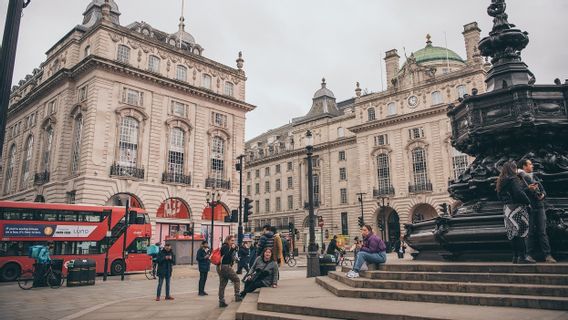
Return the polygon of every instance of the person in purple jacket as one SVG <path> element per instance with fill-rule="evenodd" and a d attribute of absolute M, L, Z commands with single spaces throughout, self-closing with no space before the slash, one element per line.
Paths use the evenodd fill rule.
<path fill-rule="evenodd" d="M 366 264 L 373 263 L 377 264 L 386 262 L 386 246 L 383 240 L 373 233 L 371 225 L 366 225 L 361 228 L 361 232 L 363 237 L 363 244 L 360 250 L 357 255 L 353 269 L 347 273 L 347 277 L 351 278 L 355 278 L 359 277 L 359 272 L 364 262 Z"/>

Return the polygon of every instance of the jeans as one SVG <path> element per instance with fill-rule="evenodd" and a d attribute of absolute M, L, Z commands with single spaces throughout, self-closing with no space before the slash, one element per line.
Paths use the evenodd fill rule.
<path fill-rule="evenodd" d="M 165 282 L 166 284 L 165 289 L 166 297 L 170 297 L 170 281 L 171 277 L 169 277 L 159 276 L 157 291 L 157 297 L 161 296 L 162 286 L 165 278 Z"/>
<path fill-rule="evenodd" d="M 208 272 L 200 272 L 199 285 L 199 293 L 203 293 L 206 291 L 204 290 L 206 281 L 207 280 Z"/>
<path fill-rule="evenodd" d="M 262 279 L 258 279 L 255 281 L 245 282 L 244 289 L 242 293 L 241 291 L 241 296 L 243 297 L 248 293 L 254 292 L 255 290 L 259 288 L 266 287 L 266 286 L 262 281 Z"/>
<path fill-rule="evenodd" d="M 241 274 L 242 272 L 243 267 L 247 273 L 248 271 L 249 273 L 249 268 L 250 270 L 248 263 L 244 264 L 239 263 L 237 270 L 237 274 Z"/>
<path fill-rule="evenodd" d="M 218 266 L 217 269 L 220 279 L 219 288 L 219 301 L 225 301 L 224 299 L 225 289 L 230 279 L 232 283 L 233 281 L 234 291 L 235 295 L 238 295 L 240 290 L 240 280 L 236 274 L 232 266 L 230 265 L 222 265 Z"/>
<path fill-rule="evenodd" d="M 367 264 L 372 263 L 376 264 L 381 263 L 385 263 L 386 261 L 386 252 L 372 253 L 365 252 L 360 250 L 357 254 L 353 270 L 356 272 L 360 271 L 363 264 L 364 263 L 366 262 Z"/>
<path fill-rule="evenodd" d="M 546 230 L 546 214 L 543 206 L 539 206 L 541 207 L 535 206 L 531 211 L 529 217 L 529 231 L 528 236 L 526 241 L 527 251 L 529 254 L 534 255 L 536 250 L 535 245 L 537 241 L 545 257 L 551 254 L 551 248 L 549 242 L 548 236 Z"/>

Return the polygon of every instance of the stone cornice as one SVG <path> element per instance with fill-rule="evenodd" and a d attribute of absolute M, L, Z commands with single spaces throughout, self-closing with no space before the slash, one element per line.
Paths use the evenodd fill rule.
<path fill-rule="evenodd" d="M 245 170 L 251 169 L 255 167 L 266 163 L 288 158 L 299 156 L 305 154 L 306 150 L 304 148 L 300 148 L 294 150 L 286 151 L 273 156 L 267 156 L 257 160 L 245 162 Z M 343 138 L 336 140 L 316 145 L 314 145 L 314 156 L 318 152 L 333 148 L 339 146 L 344 145 L 355 144 L 358 139 L 354 136 L 352 137 Z"/>
<path fill-rule="evenodd" d="M 398 123 L 406 121 L 419 119 L 434 115 L 441 114 L 445 114 L 447 110 L 447 104 L 442 104 L 442 105 L 424 110 L 398 116 L 391 117 L 383 119 L 367 122 L 362 124 L 347 128 L 349 130 L 355 133 L 363 132 Z"/>
<path fill-rule="evenodd" d="M 96 68 L 104 68 L 117 73 L 123 73 L 141 79 L 153 82 L 160 85 L 184 91 L 194 96 L 201 97 L 229 105 L 230 106 L 245 110 L 246 112 L 254 110 L 256 106 L 203 89 L 192 86 L 186 83 L 168 78 L 139 69 L 129 65 L 119 63 L 115 61 L 96 56 L 89 56 L 70 69 L 61 69 L 49 79 L 43 82 L 32 92 L 22 99 L 10 107 L 8 115 L 11 116 L 24 108 L 28 105 L 47 94 L 50 90 L 63 81 L 76 78 L 91 69 Z"/>

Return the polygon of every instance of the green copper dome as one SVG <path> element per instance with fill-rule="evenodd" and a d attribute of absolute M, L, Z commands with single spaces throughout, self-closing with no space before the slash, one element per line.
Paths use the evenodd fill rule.
<path fill-rule="evenodd" d="M 433 46 L 429 36 L 427 36 L 427 44 L 424 48 L 417 51 L 413 53 L 415 59 L 418 64 L 426 62 L 435 61 L 442 61 L 451 60 L 461 62 L 463 63 L 464 61 L 460 56 L 453 51 L 442 47 Z"/>

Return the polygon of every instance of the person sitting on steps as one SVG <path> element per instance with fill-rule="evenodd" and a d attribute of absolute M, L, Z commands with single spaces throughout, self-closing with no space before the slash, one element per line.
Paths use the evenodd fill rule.
<path fill-rule="evenodd" d="M 353 269 L 347 273 L 347 277 L 351 278 L 355 278 L 359 277 L 359 273 L 363 264 L 364 263 L 371 264 L 369 263 L 377 264 L 381 263 L 385 263 L 387 258 L 386 253 L 386 246 L 383 240 L 377 237 L 377 235 L 372 232 L 372 227 L 369 225 L 364 225 L 361 229 L 363 240 L 363 244 L 360 250 L 357 254 L 355 262 Z"/>
<path fill-rule="evenodd" d="M 276 288 L 279 276 L 278 265 L 272 258 L 273 252 L 272 248 L 266 248 L 255 261 L 249 272 L 244 276 L 243 281 L 245 285 L 244 289 L 239 295 L 244 298 L 246 294 L 252 292 L 258 288 L 267 287 Z"/>

